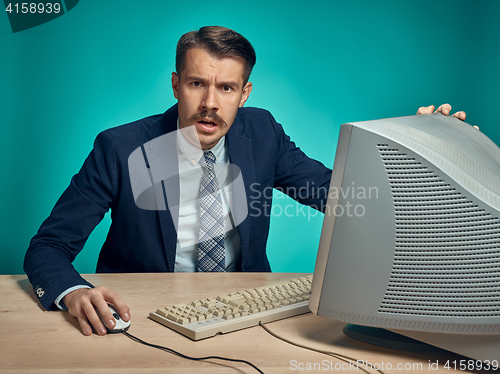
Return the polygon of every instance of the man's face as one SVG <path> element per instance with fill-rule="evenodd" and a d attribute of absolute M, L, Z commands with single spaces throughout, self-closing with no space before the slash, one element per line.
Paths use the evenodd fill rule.
<path fill-rule="evenodd" d="M 252 89 L 252 84 L 249 82 L 244 85 L 244 63 L 239 59 L 230 57 L 218 59 L 212 56 L 202 48 L 190 48 L 186 54 L 184 69 L 178 74 L 172 72 L 172 86 L 175 97 L 178 101 L 179 120 L 181 130 L 193 125 L 196 131 L 183 131 L 183 133 L 191 143 L 204 149 L 208 149 L 212 147 L 227 133 L 235 118 L 238 109 L 244 105 Z"/>

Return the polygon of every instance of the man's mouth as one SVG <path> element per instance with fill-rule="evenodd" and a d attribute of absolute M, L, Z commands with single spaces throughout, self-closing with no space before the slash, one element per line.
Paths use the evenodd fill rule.
<path fill-rule="evenodd" d="M 201 119 L 203 120 L 199 120 L 196 122 L 207 127 L 211 127 L 218 126 L 218 125 L 215 121 L 208 119 Z"/>
<path fill-rule="evenodd" d="M 228 125 L 218 114 L 213 111 L 206 110 L 192 116 L 191 118 L 194 122 L 198 131 L 202 133 L 209 133 L 214 134 L 220 129 L 224 129 Z"/>

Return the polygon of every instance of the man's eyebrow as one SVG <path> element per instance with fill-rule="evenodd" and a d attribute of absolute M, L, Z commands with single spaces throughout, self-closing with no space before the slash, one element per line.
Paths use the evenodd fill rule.
<path fill-rule="evenodd" d="M 187 76 L 186 79 L 192 81 L 205 81 L 205 79 L 200 77 L 194 76 Z"/>

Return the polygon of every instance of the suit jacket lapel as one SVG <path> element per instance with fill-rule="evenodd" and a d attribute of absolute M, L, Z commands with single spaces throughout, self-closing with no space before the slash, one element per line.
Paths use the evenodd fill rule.
<path fill-rule="evenodd" d="M 154 132 L 153 137 L 146 148 L 152 177 L 154 182 L 153 187 L 158 209 L 157 213 L 160 221 L 162 236 L 163 234 L 164 247 L 167 259 L 167 267 L 170 272 L 174 271 L 177 242 L 177 231 L 179 212 L 179 198 L 180 200 L 178 161 L 176 141 L 177 119 L 178 114 L 177 109 L 177 104 L 160 117 Z"/>
<path fill-rule="evenodd" d="M 232 126 L 226 135 L 227 147 L 231 164 L 236 165 L 240 168 L 245 188 L 243 190 L 236 188 L 233 189 L 233 199 L 240 205 L 244 200 L 248 209 L 244 212 L 247 216 L 237 228 L 241 243 L 242 269 L 244 271 L 244 264 L 248 262 L 250 233 L 251 221 L 252 217 L 248 213 L 250 210 L 248 198 L 251 192 L 250 187 L 255 181 L 255 172 L 252 154 L 252 143 L 251 139 L 244 136 L 241 131 L 243 124 L 236 118 Z M 241 221 L 238 217 L 234 217 L 236 221 Z M 240 213 L 236 210 L 235 214 Z"/>

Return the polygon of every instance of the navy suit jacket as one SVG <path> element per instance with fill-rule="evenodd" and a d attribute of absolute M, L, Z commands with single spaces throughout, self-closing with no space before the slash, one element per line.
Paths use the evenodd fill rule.
<path fill-rule="evenodd" d="M 135 150 L 156 138 L 177 130 L 177 104 L 163 114 L 149 117 L 121 126 L 104 131 L 97 136 L 94 147 L 79 172 L 75 175 L 50 214 L 31 241 L 25 257 L 24 268 L 44 308 L 52 309 L 55 298 L 65 290 L 76 285 L 92 285 L 83 279 L 73 267 L 72 262 L 83 247 L 89 235 L 110 208 L 112 223 L 99 256 L 96 272 L 110 273 L 117 272 L 174 272 L 177 239 L 176 228 L 177 213 L 168 209 L 148 210 L 139 208 L 134 199 L 129 173 L 128 159 Z M 299 202 L 324 211 L 332 171 L 322 164 L 309 158 L 292 142 L 268 111 L 255 108 L 240 108 L 232 126 L 226 135 L 226 141 L 230 162 L 240 168 L 244 184 L 249 214 L 237 228 L 241 242 L 241 259 L 237 270 L 252 272 L 271 271 L 266 252 L 272 197 L 272 188 L 278 188 Z M 179 182 L 175 175 L 155 187 L 156 197 L 165 199 L 170 207 L 178 204 Z M 166 160 L 172 169 L 179 168 L 174 144 L 162 144 L 170 155 Z M 154 161 L 149 157 L 149 167 L 154 170 Z"/>

